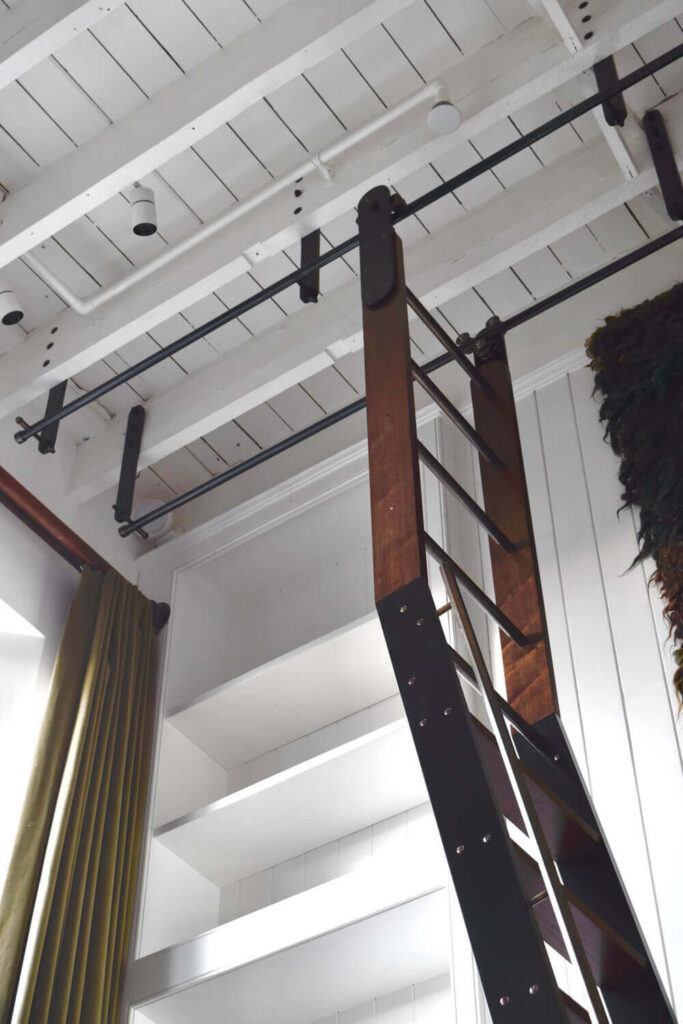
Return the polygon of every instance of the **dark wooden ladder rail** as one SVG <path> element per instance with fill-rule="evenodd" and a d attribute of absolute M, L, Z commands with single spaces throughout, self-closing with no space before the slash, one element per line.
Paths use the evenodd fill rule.
<path fill-rule="evenodd" d="M 377 608 L 432 804 L 495 1024 L 570 1024 L 589 1020 L 615 1024 L 676 1024 L 555 713 L 555 695 L 511 383 L 502 339 L 489 323 L 470 375 L 475 419 L 473 442 L 480 452 L 485 507 L 461 501 L 486 529 L 489 522 L 497 608 L 440 546 L 423 533 L 419 457 L 433 470 L 417 441 L 412 381 L 417 375 L 410 357 L 407 310 L 409 304 L 427 325 L 432 317 L 405 288 L 400 242 L 391 228 L 389 191 L 380 187 L 369 192 L 359 207 L 374 566 Z M 459 588 L 463 585 L 512 637 L 503 649 L 510 704 L 494 691 Z M 581 967 L 593 1016 L 558 989 L 542 940 L 566 956 L 569 947 Z M 438 618 L 446 611 L 456 611 L 467 637 L 473 665 L 447 644 Z M 451 600 L 437 612 L 430 594 L 427 572 L 427 548 L 444 568 Z M 489 732 L 467 710 L 459 678 L 482 691 L 495 729 Z M 505 817 L 532 835 L 538 844 L 539 864 L 511 842 Z M 453 344 L 439 325 L 437 336 L 447 350 Z M 519 685 L 524 671 L 533 685 Z"/>

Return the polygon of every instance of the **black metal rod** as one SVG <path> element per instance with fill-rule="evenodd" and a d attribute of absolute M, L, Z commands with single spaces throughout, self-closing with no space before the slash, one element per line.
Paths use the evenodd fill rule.
<path fill-rule="evenodd" d="M 481 375 L 475 366 L 459 348 L 441 325 L 420 301 L 409 288 L 406 288 L 406 295 L 408 304 L 418 317 L 433 334 L 446 350 L 450 356 L 481 389 L 491 394 L 493 393 L 493 389 L 486 379 Z"/>
<path fill-rule="evenodd" d="M 244 472 L 336 423 L 364 408 L 366 399 L 362 398 L 315 424 L 290 436 L 272 447 L 181 495 L 119 531 L 124 536 L 187 503 Z M 523 310 L 524 319 L 511 326 L 517 326 L 559 304 L 567 298 L 575 295 L 683 237 L 683 226 L 647 243 L 628 255 L 610 263 L 568 287 Z M 452 358 L 445 353 L 425 363 L 421 368 L 424 373 L 429 374 L 449 364 Z M 510 321 L 497 322 L 495 329 L 497 333 L 510 330 Z"/>
<path fill-rule="evenodd" d="M 415 361 L 411 360 L 412 375 L 415 379 L 470 442 L 490 463 L 499 469 L 504 468 L 504 464 L 499 457 L 441 390 L 430 378 L 423 368 L 418 365 Z"/>
<path fill-rule="evenodd" d="M 623 92 L 683 57 L 683 43 L 662 55 L 578 103 L 499 150 L 452 178 L 445 181 L 400 209 L 394 216 L 394 223 L 398 223 L 477 177 L 523 151 L 579 117 L 599 106 L 607 100 Z"/>
<path fill-rule="evenodd" d="M 423 443 L 418 441 L 418 453 L 419 457 L 437 478 L 470 513 L 474 516 L 486 532 L 508 553 L 513 553 L 516 549 L 515 545 L 493 521 L 480 506 L 455 479 L 436 458 Z"/>
<path fill-rule="evenodd" d="M 506 319 L 495 323 L 489 328 L 484 328 L 476 337 L 504 334 L 528 322 L 538 316 L 611 276 L 629 267 L 650 255 L 683 238 L 683 225 L 651 240 L 630 253 L 618 258 L 605 266 L 576 281 L 564 288 L 538 301 Z"/>
<path fill-rule="evenodd" d="M 535 643 L 535 638 L 526 636 L 498 607 L 475 582 L 433 538 L 425 532 L 424 537 L 427 550 L 442 564 L 450 566 L 456 578 L 460 584 L 513 641 L 518 647 L 526 647 Z"/>
<path fill-rule="evenodd" d="M 357 234 L 334 247 L 304 268 L 297 269 L 254 295 L 135 364 L 69 403 L 58 412 L 14 434 L 16 442 L 23 443 L 45 427 L 71 414 L 162 361 L 173 356 L 195 342 L 297 283 L 306 275 L 334 261 L 357 247 L 359 239 Z M 670 50 L 565 111 L 474 165 L 397 210 L 393 215 L 393 223 L 399 223 L 456 189 L 466 184 L 613 97 L 630 88 L 683 57 L 683 44 Z"/>
<path fill-rule="evenodd" d="M 304 277 L 316 269 L 328 264 L 355 248 L 359 239 L 355 236 L 325 253 L 304 268 L 299 268 L 251 296 L 204 324 L 195 328 L 175 341 L 148 356 L 64 406 L 60 412 L 44 419 L 16 433 L 13 438 L 19 443 L 25 442 L 46 426 L 70 415 L 168 358 L 173 356 L 195 342 L 299 282 Z"/>
<path fill-rule="evenodd" d="M 119 534 L 124 537 L 147 524 L 201 496 L 309 438 L 365 408 L 367 400 L 363 397 L 329 415 L 242 462 L 166 503 L 161 507 L 119 528 Z"/>

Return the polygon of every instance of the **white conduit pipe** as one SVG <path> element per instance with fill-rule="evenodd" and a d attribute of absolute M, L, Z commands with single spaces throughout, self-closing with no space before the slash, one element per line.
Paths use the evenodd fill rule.
<path fill-rule="evenodd" d="M 232 206 L 216 219 L 201 226 L 196 232 L 165 250 L 158 256 L 107 288 L 86 299 L 81 299 L 35 255 L 27 252 L 22 259 L 68 306 L 81 315 L 87 315 L 166 265 L 179 256 L 186 253 L 239 218 L 248 213 L 313 171 L 317 171 L 329 182 L 332 177 L 328 163 L 429 99 L 437 103 L 448 102 L 446 85 L 437 79 L 418 90 L 402 101 L 318 153 L 310 156 L 296 167 L 247 198 Z"/>

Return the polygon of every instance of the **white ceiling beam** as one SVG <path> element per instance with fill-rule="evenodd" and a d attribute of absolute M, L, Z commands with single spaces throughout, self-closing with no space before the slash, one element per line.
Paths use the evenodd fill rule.
<path fill-rule="evenodd" d="M 335 4 L 309 0 L 293 0 L 188 73 L 76 150 L 50 166 L 32 182 L 4 202 L 0 226 L 0 267 L 10 262 L 201 139 L 257 102 L 412 2 L 409 0 L 336 0 Z"/>
<path fill-rule="evenodd" d="M 537 0 L 557 30 L 570 53 L 579 53 L 586 47 L 585 36 L 590 31 L 592 39 L 600 29 L 597 19 L 582 25 L 580 18 L 586 14 L 586 9 L 572 8 L 573 21 L 567 9 L 566 0 Z M 598 108 L 593 111 L 593 116 L 625 178 L 634 178 L 637 172 L 630 152 L 618 128 L 607 123 L 602 108 Z M 588 80 L 582 83 L 582 93 L 584 97 L 596 90 L 596 83 L 593 75 L 588 74 Z"/>
<path fill-rule="evenodd" d="M 638 150 L 643 169 L 635 180 L 625 182 L 616 167 L 602 138 L 550 168 L 539 172 L 491 202 L 406 251 L 407 280 L 428 309 L 438 306 L 651 187 L 656 178 L 643 141 Z M 269 330 L 149 401 L 139 466 L 149 465 L 301 381 L 349 351 L 361 346 L 361 305 L 356 281 L 322 299 L 316 307 L 305 307 L 274 330 Z M 70 491 L 73 501 L 83 502 L 115 483 L 118 474 L 125 423 L 117 419 L 99 436 L 79 446 Z M 683 167 L 683 123 L 675 143 L 678 161 Z M 683 114 L 683 96 L 677 104 L 678 114 Z"/>
<path fill-rule="evenodd" d="M 55 51 L 104 18 L 112 11 L 123 4 L 124 0 L 35 0 L 23 0 L 18 4 L 0 15 L 0 89 L 5 87 L 30 70 Z"/>
<path fill-rule="evenodd" d="M 351 151 L 335 169 L 331 184 L 305 185 L 302 216 L 293 224 L 289 196 L 275 198 L 186 256 L 180 257 L 151 278 L 86 318 L 68 310 L 31 332 L 20 348 L 0 358 L 0 417 L 11 414 L 56 383 L 84 369 L 241 274 L 255 264 L 352 208 L 367 189 L 377 184 L 397 182 L 454 147 L 454 137 L 434 137 L 423 122 L 416 128 L 370 140 Z M 581 73 L 601 56 L 623 46 L 670 19 L 683 5 L 683 0 L 622 0 L 597 20 L 601 27 L 599 45 L 570 56 L 562 43 L 553 44 L 555 29 L 535 19 L 456 65 L 442 76 L 465 118 L 456 138 L 459 145 Z"/>

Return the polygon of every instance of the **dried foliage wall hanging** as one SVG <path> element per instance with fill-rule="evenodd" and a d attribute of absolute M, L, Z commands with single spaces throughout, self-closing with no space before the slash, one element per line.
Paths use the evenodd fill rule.
<path fill-rule="evenodd" d="M 669 291 L 607 320 L 586 343 L 595 377 L 595 390 L 601 393 L 600 420 L 606 424 L 606 438 L 621 461 L 619 476 L 623 489 L 624 507 L 637 506 L 640 514 L 639 551 L 635 563 L 650 555 L 655 559 L 656 569 L 652 579 L 659 586 L 666 604 L 665 612 L 676 647 L 677 670 L 673 679 L 679 699 L 683 702 L 683 283 L 679 283 Z"/>

